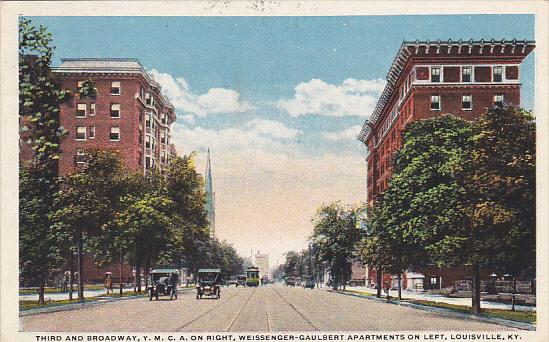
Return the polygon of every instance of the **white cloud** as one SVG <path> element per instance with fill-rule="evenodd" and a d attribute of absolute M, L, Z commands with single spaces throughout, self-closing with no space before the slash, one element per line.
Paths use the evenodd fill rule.
<path fill-rule="evenodd" d="M 345 116 L 361 116 L 365 117 L 371 114 L 385 85 L 385 81 L 381 79 L 369 80 L 358 80 L 350 78 L 343 81 L 342 85 L 336 85 L 327 83 L 319 79 L 313 79 L 308 82 L 298 84 L 295 88 L 295 93 L 292 99 L 280 99 L 277 104 L 279 108 L 286 110 L 291 116 L 295 116 L 311 114 L 340 117 Z"/>
<path fill-rule="evenodd" d="M 358 126 L 353 126 L 341 131 L 333 132 L 326 132 L 322 133 L 322 136 L 327 139 L 334 141 L 347 140 L 356 140 L 362 128 L 362 126 L 356 125 Z"/>
<path fill-rule="evenodd" d="M 194 94 L 189 88 L 187 81 L 180 77 L 175 78 L 169 74 L 160 72 L 153 68 L 150 72 L 153 77 L 162 87 L 163 91 L 168 97 L 175 108 L 179 109 L 189 115 L 205 116 L 209 114 L 224 113 L 237 113 L 249 111 L 254 107 L 249 103 L 241 99 L 239 93 L 233 90 L 220 88 L 210 88 L 207 93 L 200 95 Z"/>

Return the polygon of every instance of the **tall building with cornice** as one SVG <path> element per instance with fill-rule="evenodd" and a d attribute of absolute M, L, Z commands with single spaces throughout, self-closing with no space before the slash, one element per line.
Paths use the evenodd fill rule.
<path fill-rule="evenodd" d="M 59 162 L 60 175 L 67 174 L 84 161 L 86 149 L 107 148 L 119 151 L 124 165 L 127 169 L 145 173 L 154 169 L 161 170 L 169 164 L 169 155 L 175 152 L 171 139 L 171 125 L 176 119 L 174 107 L 162 93 L 161 87 L 145 70 L 137 59 L 123 58 L 63 58 L 60 66 L 52 69 L 53 76 L 65 90 L 69 90 L 72 95 L 70 101 L 60 106 L 60 123 L 69 133 L 61 141 L 61 156 Z M 97 97 L 80 97 L 79 89 L 85 80 L 92 80 L 97 90 Z"/>
<path fill-rule="evenodd" d="M 386 77 L 387 83 L 371 116 L 364 124 L 358 138 L 367 146 L 367 198 L 370 205 L 387 189 L 389 180 L 392 174 L 392 163 L 394 154 L 401 146 L 401 133 L 410 122 L 439 116 L 449 113 L 468 120 L 476 118 L 498 103 L 504 102 L 516 106 L 520 105 L 521 74 L 520 70 L 522 61 L 535 49 L 535 42 L 526 40 L 493 40 L 463 41 L 404 41 L 399 49 Z M 466 278 L 465 267 L 450 270 L 432 267 L 421 273 L 404 273 L 403 287 L 410 289 L 438 289 L 453 285 L 454 281 Z M 368 269 L 368 284 L 375 284 L 376 270 Z M 387 274 L 382 281 L 394 284 L 395 276 Z"/>
<path fill-rule="evenodd" d="M 364 124 L 358 139 L 368 147 L 367 162 L 367 191 L 368 201 L 371 205 L 376 197 L 386 190 L 392 169 L 392 157 L 401 144 L 400 134 L 408 123 L 417 120 L 439 116 L 446 113 L 451 113 L 465 119 L 474 119 L 500 101 L 520 106 L 520 67 L 523 60 L 535 47 L 535 42 L 524 40 L 493 40 L 467 41 L 404 41 L 399 49 L 386 77 L 387 83 L 371 116 Z"/>

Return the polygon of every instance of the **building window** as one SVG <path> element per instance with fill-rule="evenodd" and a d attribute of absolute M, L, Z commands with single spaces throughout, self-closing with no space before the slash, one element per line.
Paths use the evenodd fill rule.
<path fill-rule="evenodd" d="M 110 141 L 119 141 L 120 139 L 120 128 L 117 126 L 112 126 L 110 129 Z"/>
<path fill-rule="evenodd" d="M 431 98 L 431 102 L 430 106 L 431 110 L 439 110 L 441 109 L 440 102 L 440 95 L 432 95 Z"/>
<path fill-rule="evenodd" d="M 83 149 L 77 149 L 76 152 L 76 163 L 79 164 L 83 164 L 85 161 L 85 153 Z"/>
<path fill-rule="evenodd" d="M 431 277 L 430 280 L 431 284 L 436 285 L 437 283 L 437 277 Z"/>
<path fill-rule="evenodd" d="M 162 119 L 161 119 L 163 124 L 167 124 L 167 115 L 166 113 L 162 113 Z"/>
<path fill-rule="evenodd" d="M 152 127 L 152 113 L 148 112 L 146 114 L 146 123 L 145 123 L 148 128 Z"/>
<path fill-rule="evenodd" d="M 76 140 L 86 140 L 86 127 L 84 126 L 77 126 L 76 129 Z"/>
<path fill-rule="evenodd" d="M 77 110 L 76 117 L 81 118 L 85 118 L 86 116 L 86 111 L 87 105 L 85 104 L 80 103 L 78 104 L 77 105 Z"/>
<path fill-rule="evenodd" d="M 153 101 L 152 102 L 152 97 L 150 92 L 147 92 L 145 95 L 145 103 L 148 105 L 152 105 Z"/>
<path fill-rule="evenodd" d="M 462 109 L 464 110 L 468 110 L 472 109 L 472 95 L 462 95 Z"/>
<path fill-rule="evenodd" d="M 120 104 L 111 104 L 111 108 L 110 115 L 111 118 L 120 118 Z"/>
<path fill-rule="evenodd" d="M 120 95 L 121 91 L 121 82 L 119 81 L 112 81 L 111 84 L 111 90 L 110 94 L 113 95 Z"/>
<path fill-rule="evenodd" d="M 141 128 L 139 128 L 139 144 L 142 145 L 143 143 L 143 133 Z"/>
<path fill-rule="evenodd" d="M 89 137 L 90 139 L 94 139 L 95 137 L 95 126 L 90 126 L 89 129 Z"/>
<path fill-rule="evenodd" d="M 141 125 L 143 122 L 143 112 L 141 109 L 139 115 L 139 121 Z"/>
<path fill-rule="evenodd" d="M 140 86 L 140 90 L 139 95 L 141 99 L 144 99 L 144 90 L 143 86 Z"/>
<path fill-rule="evenodd" d="M 94 116 L 95 114 L 96 105 L 97 104 L 93 103 L 91 104 L 90 105 L 90 116 Z"/>
<path fill-rule="evenodd" d="M 472 68 L 471 66 L 463 66 L 462 69 L 462 82 L 471 82 L 471 78 Z"/>
<path fill-rule="evenodd" d="M 502 82 L 502 66 L 494 66 L 493 69 L 493 82 Z"/>
<path fill-rule="evenodd" d="M 504 95 L 502 94 L 495 94 L 494 97 L 494 105 L 502 105 L 504 101 Z"/>
<path fill-rule="evenodd" d="M 439 67 L 431 67 L 431 82 L 436 82 L 436 83 L 440 82 L 440 74 L 441 68 Z"/>
<path fill-rule="evenodd" d="M 149 169 L 151 166 L 151 159 L 150 157 L 146 157 L 145 159 L 145 163 L 146 169 Z"/>

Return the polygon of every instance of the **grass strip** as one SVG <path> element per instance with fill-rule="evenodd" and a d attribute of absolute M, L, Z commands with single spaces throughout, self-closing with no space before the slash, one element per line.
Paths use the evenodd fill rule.
<path fill-rule="evenodd" d="M 65 299 L 67 300 L 46 300 L 45 304 L 40 304 L 38 300 L 19 300 L 19 310 L 22 311 L 33 309 L 42 308 L 72 304 L 81 303 L 76 299 L 71 300 Z M 92 297 L 87 299 L 86 297 L 85 302 L 99 301 L 101 299 Z"/>
<path fill-rule="evenodd" d="M 481 309 L 481 316 L 498 318 L 520 322 L 529 323 L 536 323 L 536 312 L 530 311 L 514 311 L 502 309 Z M 412 299 L 403 299 L 400 301 L 421 305 L 446 309 L 448 309 L 462 313 L 469 314 L 472 312 L 470 306 L 451 304 L 440 302 Z M 376 297 L 376 293 L 362 292 L 363 291 L 348 290 L 347 292 L 361 295 L 362 296 Z M 390 296 L 390 300 L 397 300 L 397 297 Z M 386 299 L 386 296 L 381 296 L 380 299 Z"/>

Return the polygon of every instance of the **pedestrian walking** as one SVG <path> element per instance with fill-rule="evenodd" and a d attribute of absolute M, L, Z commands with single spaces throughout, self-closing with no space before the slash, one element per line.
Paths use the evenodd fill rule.
<path fill-rule="evenodd" d="M 112 293 L 113 293 L 113 282 L 110 274 L 107 273 L 106 276 L 105 283 L 105 287 L 107 291 L 107 294 Z"/>

